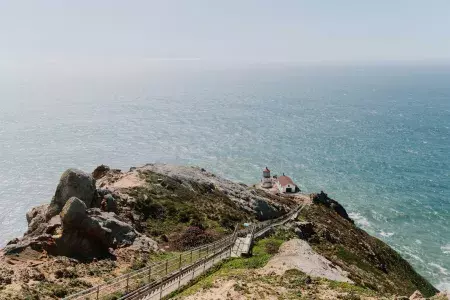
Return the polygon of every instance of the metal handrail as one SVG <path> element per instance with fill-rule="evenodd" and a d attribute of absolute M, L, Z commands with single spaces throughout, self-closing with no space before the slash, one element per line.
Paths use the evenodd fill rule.
<path fill-rule="evenodd" d="M 175 275 L 191 267 L 200 262 L 205 263 L 218 254 L 229 248 L 231 250 L 238 236 L 242 234 L 251 234 L 251 241 L 255 235 L 270 227 L 276 226 L 286 221 L 304 206 L 299 206 L 287 214 L 276 219 L 264 221 L 241 230 L 236 226 L 232 234 L 210 244 L 200 246 L 184 252 L 177 257 L 151 263 L 147 266 L 140 269 L 117 277 L 108 282 L 93 287 L 68 296 L 65 300 L 80 299 L 97 299 L 116 293 L 134 294 L 135 291 L 157 282 L 161 285 L 164 285 L 164 281 L 171 277 L 171 275 Z M 138 282 L 138 287 L 132 290 L 129 285 L 134 284 L 132 280 L 141 278 L 147 281 L 143 285 Z M 100 292 L 105 291 L 111 289 L 106 295 L 100 295 Z M 125 299 L 127 295 L 121 298 Z"/>

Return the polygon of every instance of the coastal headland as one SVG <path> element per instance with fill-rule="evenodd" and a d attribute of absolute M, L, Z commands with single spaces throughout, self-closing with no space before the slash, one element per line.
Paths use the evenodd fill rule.
<path fill-rule="evenodd" d="M 248 299 L 257 295 L 263 299 L 276 299 L 274 295 L 289 299 L 407 299 L 412 295 L 418 299 L 445 299 L 446 295 L 442 294 L 412 268 L 410 264 L 388 245 L 357 227 L 343 206 L 323 192 L 308 194 L 301 193 L 285 194 L 230 181 L 199 167 L 158 164 L 149 164 L 123 171 L 101 165 L 91 173 L 73 169 L 65 170 L 57 184 L 54 196 L 46 204 L 34 207 L 26 215 L 28 228 L 23 237 L 12 240 L 0 252 L 0 299 L 58 299 L 105 282 L 186 250 L 221 239 L 243 224 L 253 224 L 281 217 L 299 205 L 305 205 L 298 217 L 255 243 L 252 257 L 230 258 L 207 275 L 173 297 L 193 299 L 227 299 Z"/>

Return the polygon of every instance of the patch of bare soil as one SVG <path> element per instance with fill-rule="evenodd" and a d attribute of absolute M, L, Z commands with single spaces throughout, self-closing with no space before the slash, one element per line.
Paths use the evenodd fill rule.
<path fill-rule="evenodd" d="M 297 269 L 311 276 L 325 278 L 331 280 L 352 283 L 345 272 L 325 258 L 314 251 L 307 242 L 299 239 L 294 239 L 284 243 L 280 246 L 279 253 L 274 256 L 261 271 L 261 274 L 265 274 L 274 273 L 278 275 L 283 275 L 286 270 L 293 269 Z"/>

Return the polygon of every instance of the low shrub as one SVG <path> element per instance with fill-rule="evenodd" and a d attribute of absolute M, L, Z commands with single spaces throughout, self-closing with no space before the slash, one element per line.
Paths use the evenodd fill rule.
<path fill-rule="evenodd" d="M 177 249 L 182 250 L 190 248 L 204 244 L 209 243 L 213 241 L 213 236 L 202 229 L 196 226 L 190 226 L 180 235 L 174 243 Z"/>

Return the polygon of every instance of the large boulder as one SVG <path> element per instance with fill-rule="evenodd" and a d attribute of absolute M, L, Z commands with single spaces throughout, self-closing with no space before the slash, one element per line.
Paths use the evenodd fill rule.
<path fill-rule="evenodd" d="M 83 222 L 87 217 L 86 209 L 87 208 L 85 203 L 79 199 L 75 197 L 71 197 L 66 203 L 61 211 L 60 215 L 64 230 L 79 228 L 82 226 Z"/>
<path fill-rule="evenodd" d="M 108 256 L 110 248 L 115 248 L 125 246 L 132 245 L 137 235 L 137 234 L 131 226 L 117 219 L 114 213 L 103 212 L 97 208 L 87 209 L 85 203 L 76 197 L 72 197 L 67 201 L 60 214 L 61 220 L 63 227 L 62 235 L 57 240 L 58 252 L 63 255 L 85 258 Z"/>
<path fill-rule="evenodd" d="M 46 215 L 47 220 L 60 213 L 69 198 L 76 197 L 84 202 L 87 208 L 90 208 L 96 201 L 96 190 L 95 179 L 89 174 L 76 169 L 69 169 L 63 173 L 61 177 L 54 196 L 51 202 Z"/>

